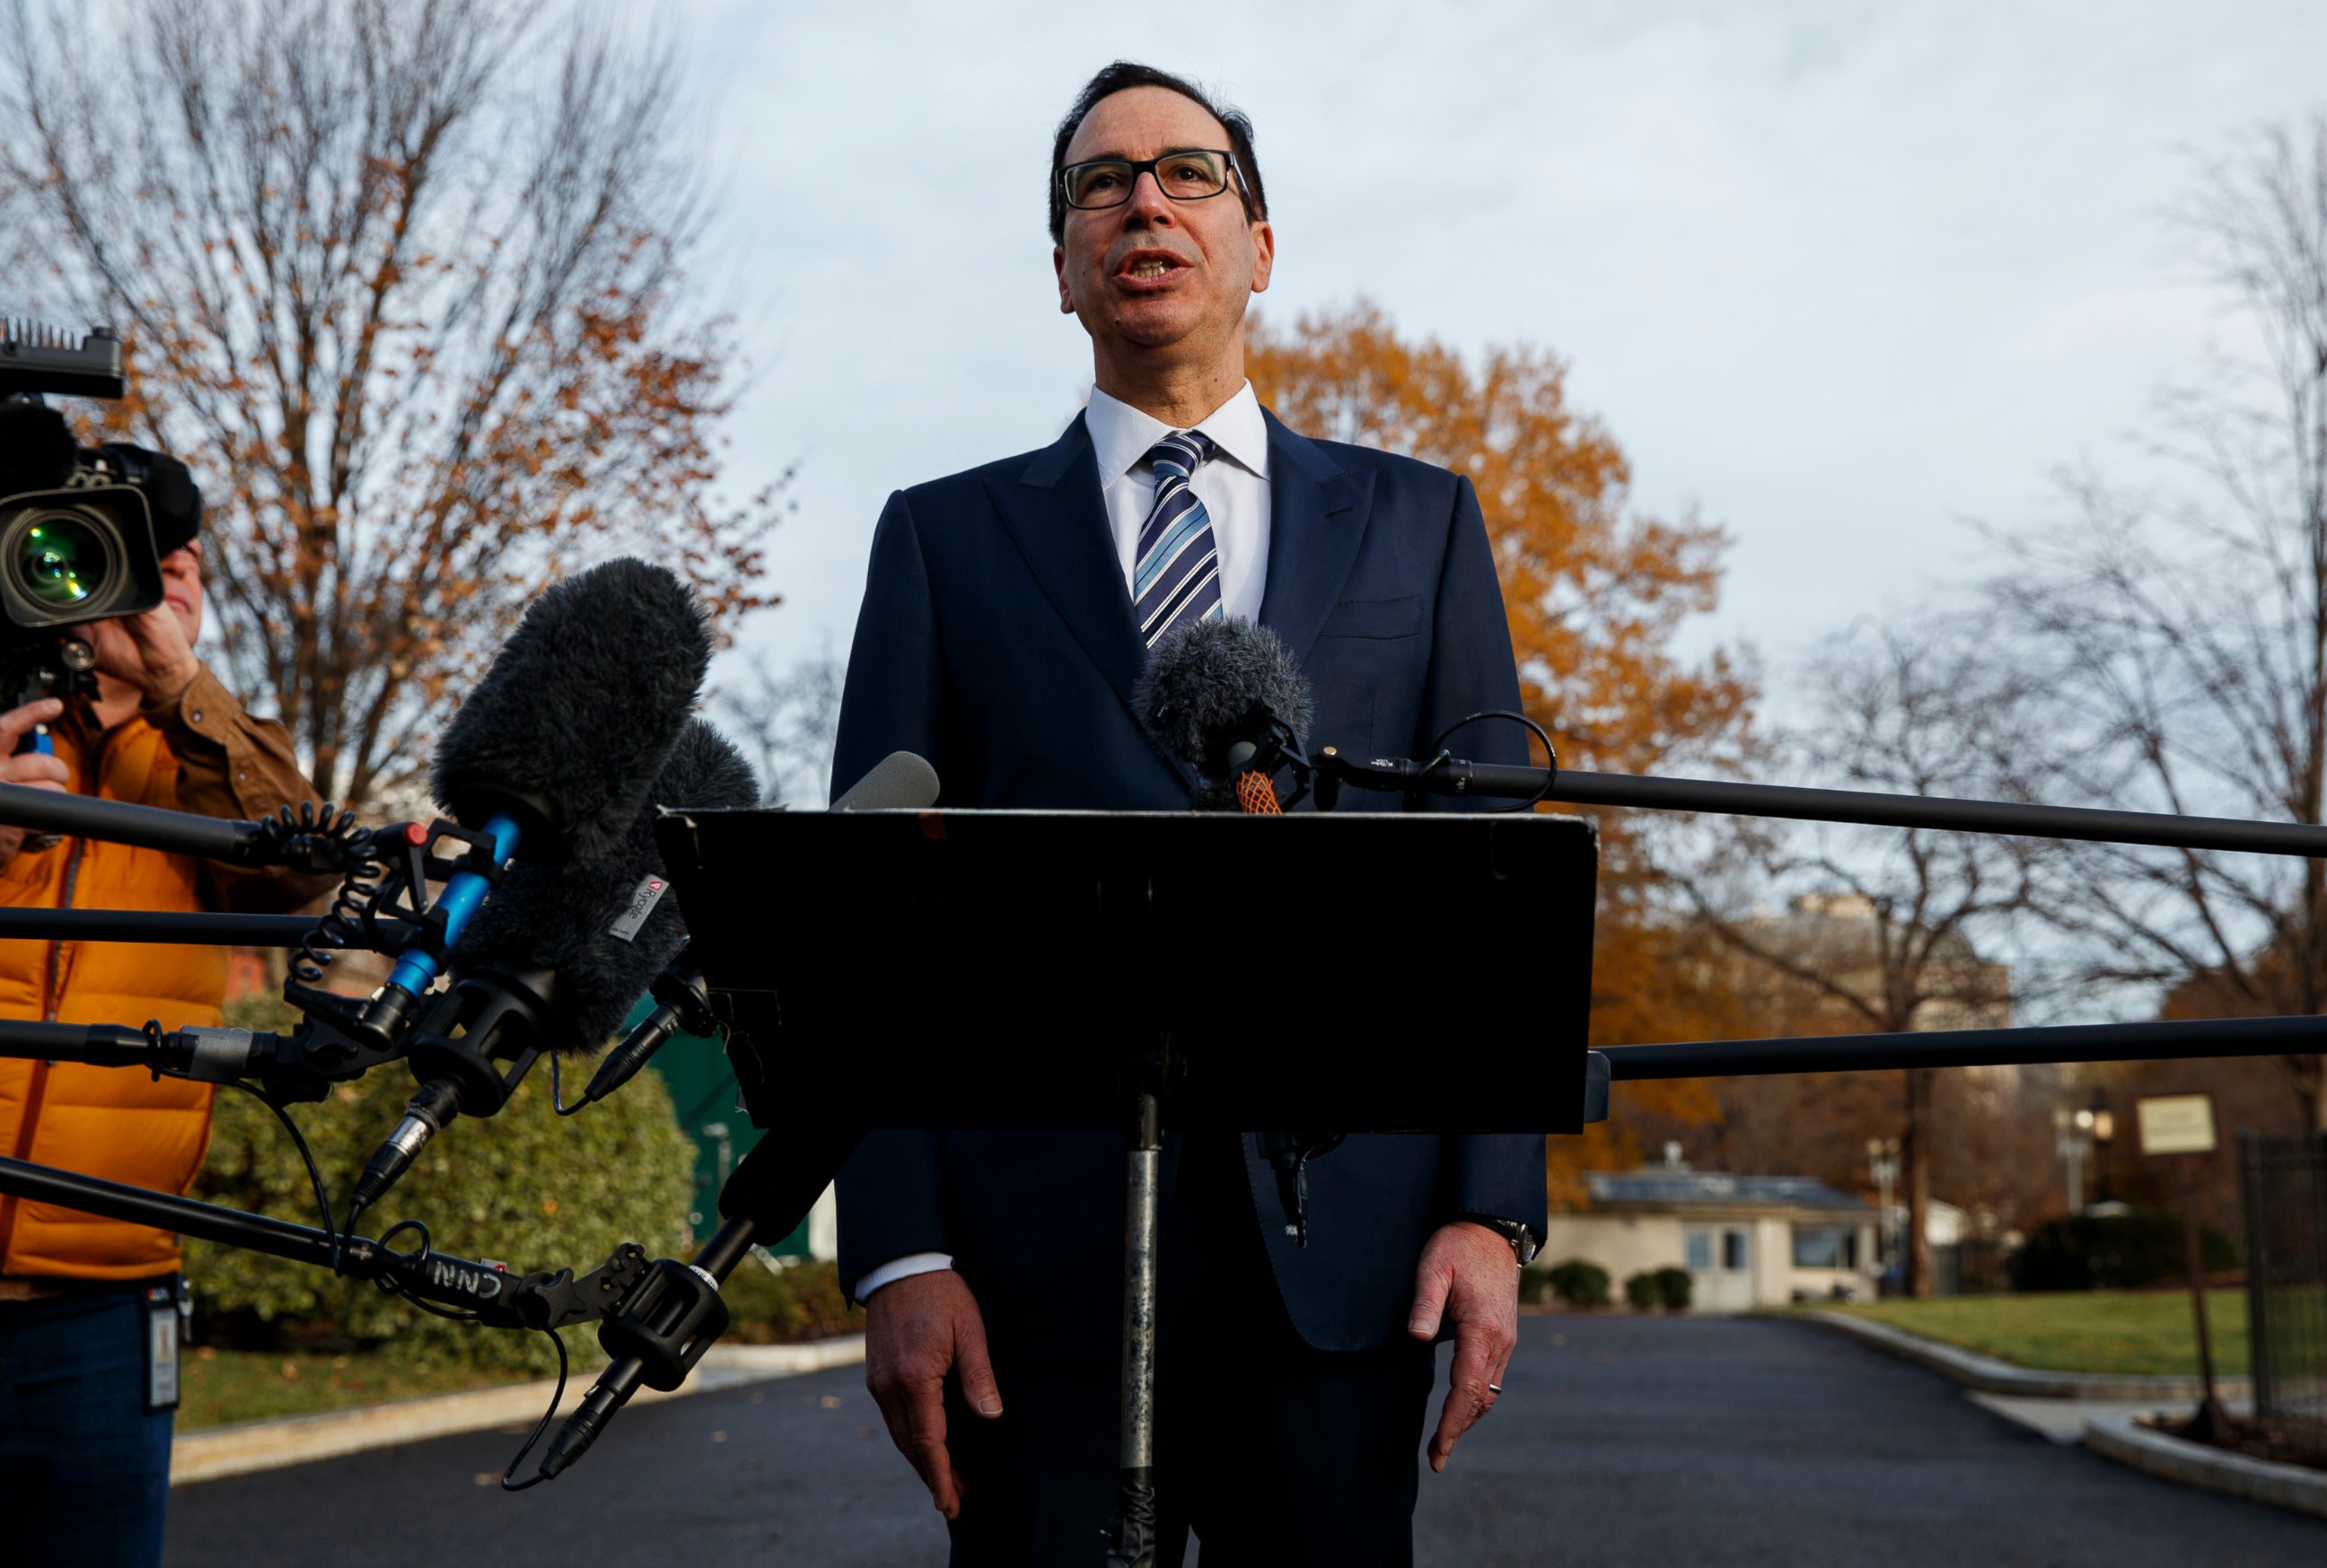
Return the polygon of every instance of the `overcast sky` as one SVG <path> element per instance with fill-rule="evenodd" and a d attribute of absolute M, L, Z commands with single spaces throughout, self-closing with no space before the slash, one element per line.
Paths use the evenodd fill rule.
<path fill-rule="evenodd" d="M 1118 22 L 1104 5 L 818 5 L 693 0 L 678 13 L 716 116 L 709 139 L 729 197 L 708 272 L 740 307 L 755 379 L 732 430 L 739 489 L 798 461 L 798 509 L 767 556 L 784 605 L 747 625 L 743 643 L 781 662 L 850 639 L 872 526 L 889 490 L 1051 441 L 1088 392 L 1088 341 L 1056 308 L 1042 197 L 1051 128 L 1084 78 L 1117 55 L 1196 75 L 1253 115 L 1277 235 L 1278 268 L 1260 308 L 1279 319 L 1370 296 L 1406 331 L 1476 347 L 1526 341 L 1565 357 L 1574 402 L 1600 415 L 1632 458 L 1638 507 L 1668 515 L 1692 504 L 1734 536 L 1724 604 L 1691 641 L 1752 641 L 1778 678 L 1813 637 L 1977 568 L 1968 517 L 2008 524 L 2045 515 L 2054 465 L 2110 452 L 2156 389 L 2236 330 L 2176 246 L 2163 211 L 2189 186 L 2191 148 L 2220 151 L 2238 132 L 2327 105 L 2327 5 L 2313 4 L 1461 5 L 1285 4 L 1154 8 Z"/>

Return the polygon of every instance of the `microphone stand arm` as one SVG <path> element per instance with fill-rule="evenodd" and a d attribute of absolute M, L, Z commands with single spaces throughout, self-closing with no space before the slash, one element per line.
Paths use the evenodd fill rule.
<path fill-rule="evenodd" d="M 441 1254 L 425 1246 L 406 1252 L 368 1237 L 343 1235 L 11 1158 L 0 1157 L 0 1193 L 120 1220 L 332 1270 L 344 1276 L 379 1281 L 396 1292 L 474 1314 L 480 1322 L 491 1327 L 549 1330 L 594 1319 L 612 1319 L 626 1310 L 657 1269 L 684 1267 L 666 1260 L 651 1264 L 637 1243 L 623 1243 L 605 1263 L 577 1278 L 570 1268 L 512 1277 L 503 1265 Z"/>
<path fill-rule="evenodd" d="M 324 825 L 291 815 L 256 822 L 220 818 L 14 784 L 0 784 L 0 823 L 66 837 L 84 837 L 184 854 L 242 867 L 283 867 L 319 873 L 348 870 L 347 846 Z"/>
<path fill-rule="evenodd" d="M 1576 805 L 1732 815 L 1880 826 L 2121 844 L 2168 848 L 2270 854 L 2309 858 L 2327 857 L 2327 826 L 1715 780 L 1593 772 L 1472 762 L 1443 753 L 1435 759 L 1355 759 L 1328 745 L 1310 759 L 1283 759 L 1302 778 L 1314 774 L 1321 809 L 1330 809 L 1327 786 L 1373 791 L 1519 800 L 1545 799 Z"/>
<path fill-rule="evenodd" d="M 220 1026 L 194 1026 L 166 1031 L 150 1021 L 145 1027 L 0 1020 L 0 1058 L 70 1062 L 109 1068 L 143 1068 L 154 1074 L 216 1084 L 254 1080 L 263 1097 L 276 1106 L 322 1100 L 335 1082 L 351 1079 L 403 1054 L 402 1046 L 379 1047 L 338 1031 L 329 1021 L 312 1018 L 288 1035 Z"/>

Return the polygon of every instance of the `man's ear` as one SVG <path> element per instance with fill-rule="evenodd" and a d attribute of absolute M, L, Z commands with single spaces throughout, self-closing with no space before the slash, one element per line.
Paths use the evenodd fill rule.
<path fill-rule="evenodd" d="M 1251 291 L 1256 294 L 1265 292 L 1268 286 L 1273 266 L 1274 245 L 1273 227 L 1265 218 L 1251 225 L 1250 233 L 1255 257 Z"/>
<path fill-rule="evenodd" d="M 1074 309 L 1065 275 L 1065 257 L 1062 246 L 1053 246 L 1053 263 L 1059 288 L 1060 309 L 1061 313 L 1073 314 Z"/>

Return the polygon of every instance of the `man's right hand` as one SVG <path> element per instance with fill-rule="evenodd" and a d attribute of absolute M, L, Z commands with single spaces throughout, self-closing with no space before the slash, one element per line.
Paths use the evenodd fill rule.
<path fill-rule="evenodd" d="M 982 1314 L 967 1283 L 949 1268 L 900 1278 L 874 1292 L 866 1302 L 866 1383 L 885 1419 L 892 1442 L 922 1478 L 939 1511 L 949 1520 L 958 1516 L 963 1490 L 946 1448 L 945 1381 L 949 1372 L 958 1377 L 967 1404 L 986 1420 L 1001 1416 L 1003 1406 L 989 1359 Z"/>
<path fill-rule="evenodd" d="M 69 787 L 70 774 L 64 763 L 53 755 L 33 752 L 15 755 L 15 749 L 36 724 L 55 721 L 63 712 L 62 702 L 47 697 L 0 714 L 0 781 L 63 791 Z M 0 870 L 5 870 L 17 855 L 29 830 L 21 827 L 0 826 Z"/>

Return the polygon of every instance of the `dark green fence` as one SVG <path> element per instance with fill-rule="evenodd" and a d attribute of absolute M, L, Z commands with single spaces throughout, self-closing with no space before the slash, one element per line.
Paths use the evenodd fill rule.
<path fill-rule="evenodd" d="M 2240 1164 L 2247 1239 L 2248 1301 L 2257 1423 L 2288 1448 L 2327 1463 L 2327 1132 L 2280 1139 L 2248 1134 L 2240 1136 Z"/>
<path fill-rule="evenodd" d="M 696 1155 L 688 1226 L 699 1242 L 717 1227 L 716 1198 L 727 1174 L 764 1135 L 737 1106 L 737 1084 L 719 1041 L 682 1033 L 675 1036 L 654 1057 L 652 1066 L 665 1078 L 680 1126 L 695 1143 Z M 790 1236 L 766 1248 L 777 1257 L 805 1257 L 808 1255 L 808 1227 L 806 1220 Z M 637 1022 L 653 1005 L 643 1000 L 624 1029 Z"/>

